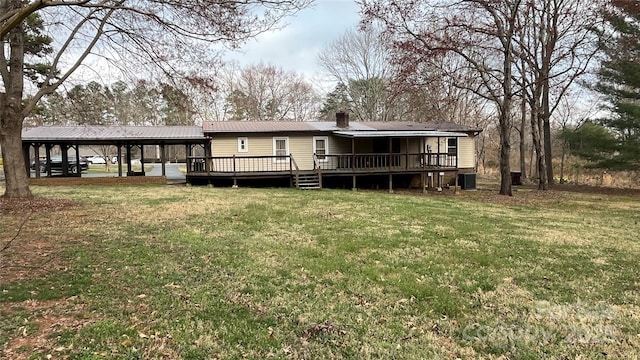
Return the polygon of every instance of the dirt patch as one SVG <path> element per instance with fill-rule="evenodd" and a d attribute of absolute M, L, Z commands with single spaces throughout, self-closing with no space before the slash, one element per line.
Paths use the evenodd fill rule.
<path fill-rule="evenodd" d="M 76 207 L 80 205 L 78 202 L 72 200 L 34 197 L 26 199 L 18 198 L 19 199 L 0 197 L 0 214 L 11 214 L 16 215 L 36 213 L 56 212 Z"/>
<path fill-rule="evenodd" d="M 166 177 L 162 176 L 134 176 L 130 177 L 97 177 L 93 178 L 71 177 L 47 177 L 38 179 L 34 178 L 29 179 L 30 185 L 53 186 L 65 186 L 88 185 L 125 185 L 148 184 L 166 184 L 167 182 Z"/>
<path fill-rule="evenodd" d="M 559 185 L 554 185 L 554 190 L 559 191 L 582 193 L 593 194 L 609 195 L 616 196 L 640 196 L 640 189 L 630 188 L 600 187 L 602 186 L 577 185 L 567 184 L 561 184 Z"/>
<path fill-rule="evenodd" d="M 54 334 L 70 330 L 77 330 L 96 320 L 84 318 L 80 315 L 86 312 L 85 305 L 75 303 L 75 298 L 56 301 L 40 301 L 28 300 L 20 303 L 0 304 L 0 312 L 10 314 L 27 311 L 30 315 L 24 319 L 24 324 L 17 330 L 15 334 L 0 350 L 0 358 L 17 360 L 28 359 L 35 353 L 44 354 L 48 357 L 56 358 L 59 354 L 69 349 L 62 347 L 56 347 L 56 338 Z"/>
<path fill-rule="evenodd" d="M 46 198 L 14 199 L 0 197 L 0 212 L 2 219 L 0 238 L 0 282 L 5 283 L 39 277 L 54 269 L 62 268 L 63 264 L 58 256 L 62 249 L 61 242 L 57 240 L 61 233 L 54 230 L 60 226 L 50 215 L 81 209 L 83 205 L 75 201 L 63 199 Z M 51 229 L 51 231 L 43 231 L 43 229 Z"/>

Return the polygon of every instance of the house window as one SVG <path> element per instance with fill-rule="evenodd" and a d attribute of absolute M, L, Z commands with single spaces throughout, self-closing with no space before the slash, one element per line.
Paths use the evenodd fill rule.
<path fill-rule="evenodd" d="M 447 151 L 448 155 L 452 156 L 456 156 L 457 154 L 457 148 L 458 138 L 448 138 L 447 143 Z"/>
<path fill-rule="evenodd" d="M 287 161 L 286 156 L 290 155 L 289 154 L 289 141 L 288 137 L 273 137 L 273 155 L 279 157 L 274 160 L 277 162 L 282 162 Z"/>
<path fill-rule="evenodd" d="M 316 154 L 317 159 L 324 161 L 327 159 L 325 155 L 329 154 L 328 153 L 328 137 L 314 137 L 313 140 L 313 150 L 314 154 Z"/>
<path fill-rule="evenodd" d="M 248 152 L 248 138 L 246 137 L 238 137 L 238 152 L 241 153 Z"/>

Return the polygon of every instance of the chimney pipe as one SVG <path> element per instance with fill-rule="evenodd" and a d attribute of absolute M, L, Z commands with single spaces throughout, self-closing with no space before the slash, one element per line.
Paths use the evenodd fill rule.
<path fill-rule="evenodd" d="M 348 112 L 344 111 L 338 111 L 336 114 L 336 126 L 340 128 L 348 128 L 349 126 L 349 116 Z"/>

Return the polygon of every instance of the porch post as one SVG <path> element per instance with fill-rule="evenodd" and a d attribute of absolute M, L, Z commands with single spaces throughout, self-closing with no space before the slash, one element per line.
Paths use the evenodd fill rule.
<path fill-rule="evenodd" d="M 355 137 L 353 137 L 352 140 L 352 151 L 351 164 L 352 172 L 355 172 Z M 354 189 L 355 187 L 355 179 L 354 181 Z"/>
<path fill-rule="evenodd" d="M 393 193 L 393 178 L 392 178 L 393 176 L 390 172 L 388 176 L 389 180 L 389 193 Z"/>
<path fill-rule="evenodd" d="M 439 137 L 437 137 L 437 166 L 440 167 L 440 160 L 441 154 L 440 156 L 441 150 L 441 145 L 440 147 L 441 138 Z"/>
<path fill-rule="evenodd" d="M 389 137 L 388 142 L 388 165 L 389 173 L 391 173 L 392 163 L 392 139 L 393 138 Z M 391 180 L 390 181 L 391 183 Z"/>
<path fill-rule="evenodd" d="M 351 159 L 352 177 L 352 190 L 355 191 L 357 190 L 357 187 L 355 171 L 355 137 L 352 137 L 352 155 Z"/>
<path fill-rule="evenodd" d="M 426 192 L 425 185 L 425 168 L 426 166 L 424 156 L 424 145 L 425 141 L 424 137 L 420 137 L 420 157 L 419 161 L 421 169 L 420 173 L 421 177 L 421 190 L 423 194 Z"/>
<path fill-rule="evenodd" d="M 409 167 L 409 138 L 407 137 L 405 141 L 406 150 L 405 153 L 405 168 L 408 169 Z"/>
<path fill-rule="evenodd" d="M 208 173 L 206 174 L 210 175 L 211 168 L 210 157 L 212 156 L 211 153 L 211 147 L 207 145 L 209 144 L 205 144 L 203 145 L 205 160 L 204 158 L 205 164 L 205 168 L 204 170 Z"/>
<path fill-rule="evenodd" d="M 454 193 L 457 193 L 458 185 L 459 185 L 458 178 L 458 170 L 456 170 L 455 173 L 455 182 Z"/>

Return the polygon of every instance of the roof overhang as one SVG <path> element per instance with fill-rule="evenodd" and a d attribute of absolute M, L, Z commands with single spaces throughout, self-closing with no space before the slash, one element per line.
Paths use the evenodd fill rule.
<path fill-rule="evenodd" d="M 332 133 L 340 137 L 355 138 L 398 138 L 421 137 L 468 137 L 468 134 L 460 132 L 432 131 L 424 131 L 417 130 L 413 131 L 335 131 Z"/>
<path fill-rule="evenodd" d="M 43 126 L 39 127 L 23 129 L 22 136 L 23 142 L 46 144 L 57 144 L 102 145 L 117 144 L 176 144 L 203 143 L 207 140 L 200 127 L 195 126 L 92 126 Z"/>

